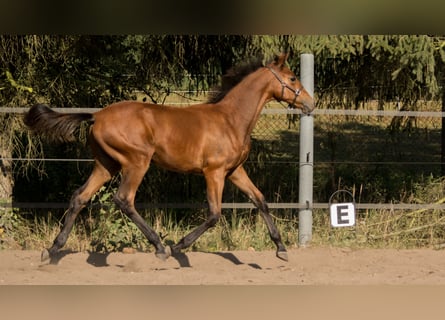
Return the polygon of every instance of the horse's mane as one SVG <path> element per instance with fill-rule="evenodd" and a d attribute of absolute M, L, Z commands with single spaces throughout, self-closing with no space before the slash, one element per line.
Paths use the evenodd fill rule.
<path fill-rule="evenodd" d="M 206 103 L 216 103 L 222 100 L 226 96 L 229 91 L 239 83 L 248 75 L 257 70 L 262 66 L 263 68 L 262 57 L 257 57 L 245 62 L 241 63 L 235 66 L 228 70 L 226 74 L 221 77 L 221 84 L 213 88 L 211 93 Z"/>

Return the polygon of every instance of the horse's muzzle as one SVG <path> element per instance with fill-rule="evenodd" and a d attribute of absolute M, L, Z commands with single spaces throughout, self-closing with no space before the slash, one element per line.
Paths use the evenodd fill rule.
<path fill-rule="evenodd" d="M 302 113 L 303 112 L 305 114 L 310 114 L 315 108 L 315 104 L 313 101 L 310 103 L 303 103 Z"/>
<path fill-rule="evenodd" d="M 288 106 L 289 109 L 293 109 L 298 108 L 302 110 L 302 113 L 306 114 L 310 114 L 315 108 L 315 104 L 312 100 L 312 102 L 303 102 L 298 105 L 299 104 L 293 104 L 289 103 Z"/>

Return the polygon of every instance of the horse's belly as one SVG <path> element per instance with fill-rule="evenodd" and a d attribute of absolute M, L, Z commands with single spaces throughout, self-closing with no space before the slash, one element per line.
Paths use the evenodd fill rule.
<path fill-rule="evenodd" d="M 163 157 L 159 155 L 155 154 L 152 159 L 152 162 L 158 166 L 168 170 L 183 173 L 194 173 L 198 174 L 202 173 L 202 164 L 195 162 L 197 161 L 192 162 L 186 159 L 172 159 L 168 157 Z"/>

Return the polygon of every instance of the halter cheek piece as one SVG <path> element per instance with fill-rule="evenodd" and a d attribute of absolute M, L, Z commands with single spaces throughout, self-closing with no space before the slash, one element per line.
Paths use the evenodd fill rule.
<path fill-rule="evenodd" d="M 283 100 L 284 96 L 284 92 L 285 88 L 286 88 L 292 91 L 295 95 L 293 100 L 292 103 L 289 104 L 289 106 L 294 106 L 297 99 L 300 94 L 301 94 L 302 88 L 299 88 L 295 89 L 290 86 L 282 80 L 280 76 L 276 73 L 277 72 L 270 67 L 267 67 L 277 79 L 280 83 L 282 87 L 281 95 L 282 96 L 278 99 Z"/>

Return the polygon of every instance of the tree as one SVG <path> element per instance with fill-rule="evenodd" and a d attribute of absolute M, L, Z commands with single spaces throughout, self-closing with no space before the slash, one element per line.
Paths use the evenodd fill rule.
<path fill-rule="evenodd" d="M 323 94 L 329 91 L 334 93 L 340 101 L 345 96 L 334 89 L 338 87 L 354 87 L 355 93 L 363 99 L 367 99 L 379 96 L 383 99 L 394 99 L 398 97 L 408 108 L 415 107 L 415 102 L 426 95 L 433 98 L 439 96 L 438 75 L 437 65 L 444 61 L 444 42 L 443 37 L 403 35 L 386 35 L 378 36 L 356 35 L 310 36 L 298 35 L 294 36 L 253 36 L 253 46 L 261 48 L 269 53 L 277 47 L 294 53 L 290 63 L 298 67 L 299 53 L 313 53 L 315 57 L 317 94 Z M 351 91 L 346 93 L 351 96 Z"/>

